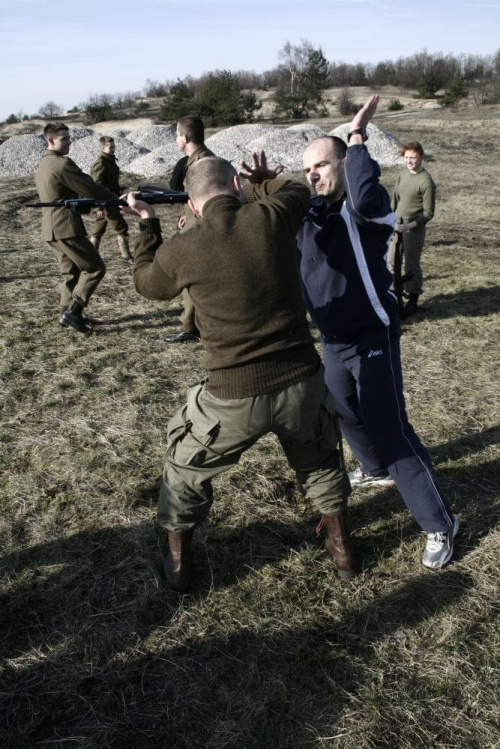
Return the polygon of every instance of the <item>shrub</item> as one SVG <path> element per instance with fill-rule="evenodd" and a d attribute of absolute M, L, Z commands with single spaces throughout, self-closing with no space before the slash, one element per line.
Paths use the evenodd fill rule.
<path fill-rule="evenodd" d="M 397 111 L 401 110 L 405 107 L 404 106 L 400 101 L 399 99 L 394 99 L 389 102 L 388 107 L 388 111 Z"/>
<path fill-rule="evenodd" d="M 359 106 L 353 100 L 350 92 L 348 88 L 343 88 L 337 100 L 337 106 L 339 111 L 341 115 L 347 116 L 355 114 L 359 110 Z"/>

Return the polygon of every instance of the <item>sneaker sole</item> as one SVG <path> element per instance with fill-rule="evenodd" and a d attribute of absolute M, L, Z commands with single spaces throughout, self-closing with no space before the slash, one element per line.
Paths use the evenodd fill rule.
<path fill-rule="evenodd" d="M 356 482 L 357 481 L 351 482 L 351 487 L 353 488 L 367 486 L 376 486 L 374 485 L 383 486 L 393 486 L 395 483 L 392 478 L 383 479 L 369 479 Z"/>

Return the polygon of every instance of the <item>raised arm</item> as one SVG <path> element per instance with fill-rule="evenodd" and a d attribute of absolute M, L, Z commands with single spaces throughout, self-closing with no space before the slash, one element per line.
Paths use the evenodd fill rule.
<path fill-rule="evenodd" d="M 380 183 L 380 169 L 378 163 L 371 158 L 364 143 L 367 138 L 366 129 L 377 108 L 379 97 L 375 95 L 370 97 L 362 108 L 357 112 L 352 121 L 349 132 L 349 141 L 345 166 L 345 183 L 347 194 L 347 208 L 358 223 L 378 219 L 387 218 L 388 222 L 394 223 L 394 217 L 391 210 L 390 199 L 388 193 Z"/>

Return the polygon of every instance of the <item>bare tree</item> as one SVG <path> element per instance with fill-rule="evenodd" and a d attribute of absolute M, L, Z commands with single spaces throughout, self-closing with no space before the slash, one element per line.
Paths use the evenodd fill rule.
<path fill-rule="evenodd" d="M 41 107 L 38 111 L 39 117 L 50 119 L 61 115 L 64 110 L 62 105 L 59 105 L 52 101 L 49 101 Z"/>

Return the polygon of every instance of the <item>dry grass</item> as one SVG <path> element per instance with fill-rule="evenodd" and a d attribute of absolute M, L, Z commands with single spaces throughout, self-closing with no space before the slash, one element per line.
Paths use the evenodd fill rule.
<path fill-rule="evenodd" d="M 0 731 L 5 747 L 151 747 L 156 749 L 338 747 L 349 749 L 498 746 L 499 585 L 497 380 L 499 197 L 493 171 L 499 155 L 499 119 L 490 112 L 479 127 L 467 113 L 454 120 L 439 111 L 428 117 L 393 121 L 396 134 L 421 140 L 433 158 L 430 168 L 439 185 L 439 210 L 427 236 L 425 311 L 405 325 L 403 348 L 408 404 L 412 420 L 433 452 L 439 478 L 462 521 L 455 563 L 437 575 L 420 567 L 423 538 L 395 490 L 372 490 L 352 495 L 352 524 L 364 571 L 354 582 L 339 582 L 314 533 L 315 517 L 300 495 L 273 438 L 266 438 L 218 483 L 213 515 L 196 537 L 195 593 L 179 598 L 165 590 L 153 522 L 164 455 L 166 422 L 183 400 L 186 388 L 201 379 L 200 346 L 167 347 L 164 336 L 178 329 L 178 299 L 170 305 L 146 302 L 134 293 L 130 271 L 120 265 L 114 239 L 108 235 L 102 245 L 109 272 L 92 302 L 91 313 L 102 320 L 91 340 L 57 326 L 59 274 L 49 249 L 39 238 L 40 216 L 17 207 L 35 195 L 31 180 L 1 180 L 2 392 L 1 532 L 3 560 L 1 699 L 4 707 Z M 177 210 L 163 209 L 164 225 L 172 232 Z M 394 181 L 397 169 L 383 174 L 388 186 Z"/>

